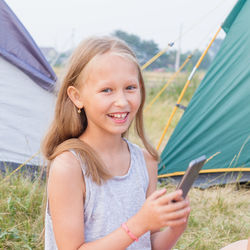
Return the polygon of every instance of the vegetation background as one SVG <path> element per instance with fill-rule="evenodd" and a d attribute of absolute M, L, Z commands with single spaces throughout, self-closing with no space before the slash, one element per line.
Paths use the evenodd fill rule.
<path fill-rule="evenodd" d="M 249 185 L 240 185 L 236 183 L 223 186 L 218 186 L 203 190 L 193 188 L 189 194 L 192 209 L 189 220 L 187 229 L 178 242 L 175 249 L 216 250 L 232 242 L 243 239 L 247 239 L 250 235 L 250 194 Z M 7 170 L 6 174 L 0 173 L 0 249 L 44 249 L 44 240 L 43 236 L 44 228 L 44 210 L 46 203 L 46 184 L 42 177 L 42 165 L 32 180 L 27 173 L 19 171 L 9 178 L 5 179 L 10 173 L 6 165 Z M 144 113 L 146 131 L 150 140 L 154 146 L 156 146 L 171 112 L 192 68 L 193 62 L 191 61 L 184 70 L 169 86 L 160 97 L 150 110 Z M 166 82 L 173 73 L 169 69 L 173 68 L 173 64 L 169 64 L 165 61 L 164 68 L 169 70 L 158 71 L 153 71 L 155 66 L 152 66 L 150 71 L 145 71 L 144 75 L 147 91 L 147 105 Z M 187 105 L 191 98 L 196 88 L 205 74 L 206 67 L 195 75 L 183 99 L 182 104 Z M 162 150 L 181 116 L 184 110 L 179 109 L 162 144 L 160 151 Z M 132 130 L 129 136 L 130 140 L 139 144 L 141 143 Z M 144 42 L 132 35 L 125 38 L 134 39 L 138 42 L 140 48 Z M 168 183 L 167 188 L 169 193 L 176 188 Z M 141 64 L 146 57 L 140 54 Z M 118 37 L 124 35 L 120 30 L 117 34 Z M 60 75 L 61 69 L 57 67 L 56 72 Z M 156 53 L 158 48 L 154 48 L 151 53 Z M 168 54 L 169 58 L 174 57 L 175 51 L 172 55 Z M 156 45 L 151 41 L 152 48 Z M 157 70 L 162 65 L 158 65 Z M 161 186 L 167 184 L 159 184 Z M 164 56 L 162 60 L 164 63 Z"/>
<path fill-rule="evenodd" d="M 151 71 L 154 70 L 166 72 L 171 72 L 175 70 L 176 56 L 177 52 L 174 42 L 172 47 L 166 44 L 166 48 L 159 48 L 158 44 L 152 40 L 145 40 L 134 34 L 131 34 L 121 30 L 115 30 L 111 35 L 115 36 L 123 40 L 132 48 L 136 55 L 141 66 L 163 49 L 165 49 L 168 47 L 167 53 L 165 53 L 159 57 L 156 61 L 147 68 L 147 71 Z M 47 59 L 52 65 L 58 68 L 63 66 L 67 61 L 73 49 L 68 50 L 61 52 L 56 51 L 54 48 L 41 48 Z M 201 64 L 199 68 L 201 70 L 206 71 L 210 65 L 214 57 L 218 51 L 223 40 L 224 39 L 219 38 L 214 41 L 208 53 Z M 180 51 L 180 65 L 185 61 L 189 54 L 193 54 L 191 59 L 187 70 L 191 70 L 196 63 L 200 57 L 203 51 L 197 49 L 193 51 Z"/>

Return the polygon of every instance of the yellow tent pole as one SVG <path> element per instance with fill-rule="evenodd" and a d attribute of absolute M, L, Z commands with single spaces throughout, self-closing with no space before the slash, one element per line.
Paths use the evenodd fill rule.
<path fill-rule="evenodd" d="M 187 63 L 192 57 L 192 55 L 189 55 L 185 61 L 178 70 L 178 71 L 173 74 L 169 79 L 165 85 L 163 87 L 157 94 L 153 99 L 146 107 L 144 110 L 144 112 L 148 111 L 154 103 L 159 97 L 171 82 L 172 81 L 174 80 L 179 73 L 185 66 Z"/>
<path fill-rule="evenodd" d="M 173 46 L 174 45 L 173 41 L 172 43 L 169 43 L 167 48 L 159 52 L 153 57 L 149 60 L 142 66 L 141 65 L 141 70 L 144 70 L 145 69 L 157 59 L 168 50 L 168 48 Z"/>
<path fill-rule="evenodd" d="M 164 50 L 163 50 L 158 53 L 144 64 L 141 68 L 141 70 L 144 70 L 146 68 L 158 58 L 168 50 L 166 49 Z"/>
<path fill-rule="evenodd" d="M 5 181 L 12 175 L 17 171 L 23 167 L 25 165 L 37 155 L 41 152 L 39 151 L 33 155 L 27 160 L 22 164 L 20 165 L 13 171 L 7 176 L 4 178 L 0 184 L 1 184 Z"/>
<path fill-rule="evenodd" d="M 193 78 L 195 72 L 200 65 L 200 64 L 204 58 L 212 44 L 216 38 L 221 29 L 221 27 L 220 26 L 213 38 L 210 42 L 208 46 L 201 56 L 200 58 L 193 69 L 182 91 L 178 99 L 177 104 L 181 104 L 180 103 L 183 97 L 186 90 L 190 83 L 192 78 Z M 171 115 L 169 119 L 162 135 L 157 146 L 157 150 L 159 149 L 165 135 L 167 131 L 175 113 L 177 109 L 177 106 L 175 106 Z"/>
<path fill-rule="evenodd" d="M 250 168 L 244 168 L 240 167 L 238 168 L 228 168 L 214 169 L 200 170 L 199 174 L 206 173 L 216 173 L 223 172 L 221 173 L 228 172 L 250 172 Z M 184 175 L 185 173 L 185 171 L 179 171 L 181 172 L 176 172 L 168 174 L 158 175 L 158 178 L 164 178 L 173 176 L 177 176 Z"/>

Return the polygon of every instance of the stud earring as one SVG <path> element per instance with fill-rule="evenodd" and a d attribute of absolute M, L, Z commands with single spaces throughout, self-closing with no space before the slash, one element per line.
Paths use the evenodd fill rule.
<path fill-rule="evenodd" d="M 79 107 L 78 111 L 79 115 L 81 113 L 81 109 Z"/>

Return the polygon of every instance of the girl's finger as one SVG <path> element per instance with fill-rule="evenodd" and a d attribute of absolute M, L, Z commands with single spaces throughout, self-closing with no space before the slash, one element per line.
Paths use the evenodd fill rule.
<path fill-rule="evenodd" d="M 171 220 L 176 220 L 183 219 L 187 218 L 189 213 L 190 213 L 190 208 L 188 207 L 171 213 L 167 213 L 165 216 L 166 220 L 173 221 Z"/>
<path fill-rule="evenodd" d="M 186 200 L 181 200 L 183 201 L 173 203 L 169 203 L 169 204 L 165 206 L 164 211 L 165 212 L 171 212 L 182 209 L 186 208 L 190 205 L 189 204 Z"/>
<path fill-rule="evenodd" d="M 163 205 L 175 200 L 179 200 L 182 194 L 182 190 L 177 190 L 173 192 L 166 195 L 162 196 L 159 198 L 158 199 L 159 204 Z"/>
<path fill-rule="evenodd" d="M 175 227 L 176 226 L 180 226 L 187 223 L 187 219 L 186 218 L 182 218 L 182 219 L 167 221 L 166 224 L 166 226 Z"/>
<path fill-rule="evenodd" d="M 162 195 L 166 193 L 166 189 L 164 187 L 163 189 L 157 190 L 151 194 L 148 198 L 151 200 L 153 200 L 157 199 L 162 196 Z"/>
<path fill-rule="evenodd" d="M 189 203 L 190 203 L 190 200 L 188 196 L 186 196 L 185 200 Z"/>
<path fill-rule="evenodd" d="M 181 196 L 183 195 L 179 196 L 176 200 L 173 201 L 175 202 L 184 200 L 185 199 Z"/>

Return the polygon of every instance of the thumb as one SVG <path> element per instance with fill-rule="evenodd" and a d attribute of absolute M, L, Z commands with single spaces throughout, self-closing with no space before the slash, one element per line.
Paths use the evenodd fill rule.
<path fill-rule="evenodd" d="M 162 189 L 156 190 L 156 191 L 152 193 L 149 197 L 151 200 L 154 200 L 158 198 L 164 194 L 166 193 L 166 188 L 164 188 Z"/>

